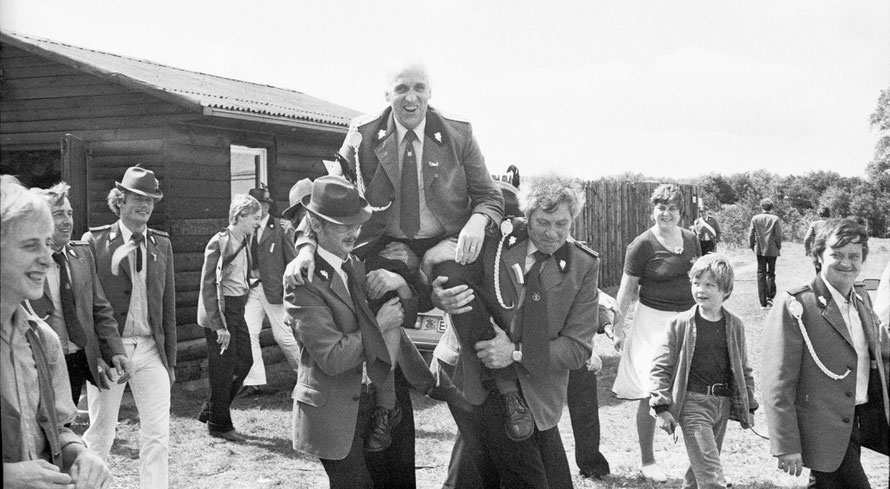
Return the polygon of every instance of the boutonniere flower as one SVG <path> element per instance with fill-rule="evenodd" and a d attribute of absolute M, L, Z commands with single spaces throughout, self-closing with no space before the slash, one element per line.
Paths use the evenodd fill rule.
<path fill-rule="evenodd" d="M 439 165 L 439 163 L 437 162 L 429 161 L 428 164 L 431 167 L 438 167 Z"/>
<path fill-rule="evenodd" d="M 434 132 L 434 138 L 435 138 L 437 142 L 441 143 L 442 141 L 442 136 L 440 132 L 436 132 L 435 134 Z"/>
<path fill-rule="evenodd" d="M 564 260 L 559 260 L 559 266 L 561 271 L 564 271 L 566 267 L 566 261 Z"/>
<path fill-rule="evenodd" d="M 819 296 L 818 299 L 819 303 L 824 307 L 827 307 L 827 301 L 824 296 Z"/>
<path fill-rule="evenodd" d="M 329 275 L 327 271 L 323 269 L 319 271 L 319 275 L 326 280 L 329 280 Z"/>
<path fill-rule="evenodd" d="M 386 134 L 386 130 L 381 129 L 378 133 L 377 136 L 378 140 L 380 140 L 384 138 Z"/>
<path fill-rule="evenodd" d="M 524 282 L 524 274 L 522 270 L 522 269 L 518 263 L 513 263 L 512 268 L 517 279 L 517 282 L 521 285 L 525 285 Z"/>
<path fill-rule="evenodd" d="M 508 245 L 511 246 L 512 246 L 516 243 L 517 239 L 515 236 L 511 236 L 508 241 Z"/>

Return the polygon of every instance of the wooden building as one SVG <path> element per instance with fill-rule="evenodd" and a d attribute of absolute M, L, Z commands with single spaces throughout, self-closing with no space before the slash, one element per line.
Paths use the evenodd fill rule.
<path fill-rule="evenodd" d="M 175 254 L 179 351 L 178 379 L 187 380 L 203 377 L 201 361 L 206 355 L 203 332 L 196 322 L 196 309 L 204 247 L 213 233 L 225 226 L 231 195 L 266 183 L 280 211 L 287 207 L 287 193 L 294 182 L 305 177 L 315 178 L 326 173 L 322 160 L 336 152 L 356 111 L 295 91 L 209 75 L 9 32 L 1 32 L 0 43 L 0 173 L 17 174 L 27 185 L 46 187 L 63 179 L 72 185 L 71 201 L 75 211 L 75 238 L 89 227 L 107 224 L 117 220 L 106 204 L 107 193 L 128 167 L 139 164 L 155 172 L 164 195 L 151 218 L 150 226 L 170 233 Z M 263 350 L 268 364 L 284 359 L 276 347 Z M 268 328 L 262 335 L 263 345 L 275 345 Z"/>

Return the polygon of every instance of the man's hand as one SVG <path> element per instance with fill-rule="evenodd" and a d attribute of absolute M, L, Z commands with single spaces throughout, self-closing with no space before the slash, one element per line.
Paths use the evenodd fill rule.
<path fill-rule="evenodd" d="M 97 368 L 97 373 L 96 384 L 99 389 L 110 389 L 110 383 L 114 380 L 111 375 L 110 370 L 111 370 L 105 361 L 100 357 L 96 358 Z"/>
<path fill-rule="evenodd" d="M 224 329 L 216 329 L 217 337 L 217 342 L 220 346 L 220 355 L 222 355 L 228 348 L 231 338 L 231 334 L 228 330 Z"/>
<path fill-rule="evenodd" d="M 4 487 L 29 489 L 58 488 L 75 489 L 74 482 L 71 476 L 61 472 L 57 466 L 44 460 L 35 460 L 15 463 L 3 462 L 3 483 Z"/>
<path fill-rule="evenodd" d="M 453 238 L 449 238 L 440 242 L 428 250 L 424 255 L 420 265 L 420 269 L 425 280 L 429 280 L 432 276 L 432 271 L 434 266 L 447 261 L 454 260 L 457 252 L 457 239 Z"/>
<path fill-rule="evenodd" d="M 802 472 L 803 467 L 802 462 L 802 457 L 800 453 L 795 453 L 791 454 L 787 454 L 778 456 L 778 469 L 785 472 L 790 475 L 799 476 Z"/>
<path fill-rule="evenodd" d="M 663 430 L 668 434 L 674 436 L 674 441 L 676 441 L 676 436 L 675 432 L 677 425 L 677 423 L 675 419 L 669 411 L 664 411 L 657 414 L 657 427 Z"/>
<path fill-rule="evenodd" d="M 381 332 L 385 332 L 395 328 L 400 327 L 404 319 L 404 310 L 398 297 L 394 297 L 388 301 L 381 307 L 376 316 Z"/>
<path fill-rule="evenodd" d="M 626 338 L 625 332 L 624 328 L 614 328 L 613 324 L 613 344 L 616 351 L 621 352 L 624 346 Z"/>
<path fill-rule="evenodd" d="M 168 370 L 168 374 L 170 386 L 172 387 L 176 380 L 175 367 L 170 367 Z"/>
<path fill-rule="evenodd" d="M 464 313 L 472 310 L 470 303 L 474 298 L 474 291 L 465 284 L 458 285 L 447 289 L 443 289 L 443 285 L 448 281 L 448 277 L 437 277 L 433 283 L 431 298 L 433 305 L 447 313 L 454 315 Z"/>
<path fill-rule="evenodd" d="M 587 370 L 597 374 L 602 368 L 603 364 L 602 360 L 598 354 L 594 351 L 591 356 L 587 363 Z"/>
<path fill-rule="evenodd" d="M 367 273 L 367 288 L 370 299 L 378 299 L 390 291 L 398 291 L 400 297 L 407 298 L 411 294 L 406 282 L 402 276 L 396 273 L 381 269 L 377 269 Z"/>
<path fill-rule="evenodd" d="M 305 270 L 308 282 L 312 282 L 312 278 L 314 273 L 315 264 L 314 257 L 314 250 L 312 246 L 308 245 L 302 245 L 297 251 L 297 256 L 287 266 L 284 275 L 284 281 L 285 285 L 296 286 L 305 284 L 301 273 Z"/>
<path fill-rule="evenodd" d="M 129 360 L 126 355 L 115 355 L 112 359 L 117 376 L 116 382 L 119 384 L 123 384 L 127 382 L 131 376 L 132 372 Z"/>
<path fill-rule="evenodd" d="M 485 366 L 491 369 L 499 368 L 503 368 L 513 363 L 512 355 L 515 348 L 514 344 L 500 327 L 491 320 L 491 325 L 495 332 L 495 336 L 493 339 L 479 342 L 475 345 L 477 356 Z"/>
<path fill-rule="evenodd" d="M 406 264 L 410 270 L 417 267 L 419 263 L 419 259 L 410 248 L 407 244 L 396 241 L 392 241 L 385 246 L 383 250 L 379 253 L 379 257 L 391 260 L 400 261 Z"/>
<path fill-rule="evenodd" d="M 488 218 L 485 214 L 473 213 L 461 231 L 458 238 L 457 244 L 457 248 L 454 260 L 463 265 L 474 262 L 481 252 L 483 241 L 485 237 L 485 229 L 488 222 Z"/>
<path fill-rule="evenodd" d="M 80 448 L 76 458 L 71 466 L 69 470 L 69 474 L 76 484 L 76 489 L 93 489 L 95 488 L 104 489 L 110 486 L 112 481 L 112 476 L 109 469 L 97 454 L 86 448 Z"/>

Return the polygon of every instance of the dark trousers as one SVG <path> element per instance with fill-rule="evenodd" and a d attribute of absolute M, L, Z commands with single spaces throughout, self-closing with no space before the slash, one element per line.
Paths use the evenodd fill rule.
<path fill-rule="evenodd" d="M 860 461 L 861 448 L 860 443 L 860 408 L 857 407 L 854 424 L 844 457 L 838 469 L 833 472 L 823 472 L 811 470 L 808 488 L 813 489 L 870 489 L 871 487 Z"/>
<path fill-rule="evenodd" d="M 544 489 L 573 488 L 571 474 L 559 431 L 557 426 L 541 432 L 536 427 L 531 438 L 521 442 L 512 441 L 507 436 L 503 426 L 507 416 L 503 398 L 498 392 L 491 392 L 483 404 L 474 410 L 477 420 L 482 450 L 487 454 L 488 459 L 476 459 L 477 472 L 482 476 L 496 471 L 503 487 L 515 488 Z M 492 467 L 485 467 L 490 460 Z"/>
<path fill-rule="evenodd" d="M 715 252 L 716 246 L 715 242 L 712 239 L 707 241 L 700 241 L 700 245 L 703 256 L 704 255 Z"/>
<path fill-rule="evenodd" d="M 355 432 L 350 450 L 344 459 L 338 460 L 320 459 L 329 479 L 331 489 L 349 489 L 353 488 L 360 489 L 364 488 L 371 489 L 375 488 L 375 482 L 369 470 L 364 449 L 364 442 L 370 417 L 370 412 L 375 402 L 369 395 L 367 390 L 363 388 L 359 403 Z M 377 487 L 384 487 L 382 484 Z"/>
<path fill-rule="evenodd" d="M 415 431 L 413 413 L 408 384 L 398 366 L 395 371 L 395 388 L 397 400 L 403 411 L 402 421 L 392 429 L 392 444 L 385 450 L 373 453 L 364 451 L 364 444 L 372 410 L 377 401 L 364 388 L 360 400 L 355 433 L 349 453 L 343 460 L 320 460 L 329 478 L 331 489 L 372 488 L 415 489 Z"/>
<path fill-rule="evenodd" d="M 775 298 L 776 294 L 775 273 L 777 256 L 767 256 L 757 255 L 757 262 L 758 294 L 761 307 L 767 306 L 767 301 L 771 301 Z"/>
<path fill-rule="evenodd" d="M 85 350 L 80 350 L 65 356 L 66 366 L 68 372 L 73 401 L 76 406 L 78 404 L 81 392 L 87 381 L 93 382 L 92 373 L 89 366 L 86 355 Z"/>
<path fill-rule="evenodd" d="M 598 411 L 597 384 L 597 375 L 584 366 L 570 372 L 567 390 L 567 401 L 575 445 L 575 454 L 576 462 L 582 476 L 600 478 L 610 473 L 609 463 L 600 451 L 600 425 Z"/>
<path fill-rule="evenodd" d="M 249 332 L 244 317 L 244 309 L 247 296 L 235 297 L 226 295 L 224 316 L 231 336 L 228 348 L 220 354 L 220 346 L 217 342 L 217 334 L 215 330 L 205 329 L 205 334 L 208 350 L 208 369 L 210 388 L 210 398 L 205 407 L 210 412 L 208 427 L 210 431 L 223 432 L 234 429 L 231 418 L 230 405 L 240 389 L 253 363 Z"/>

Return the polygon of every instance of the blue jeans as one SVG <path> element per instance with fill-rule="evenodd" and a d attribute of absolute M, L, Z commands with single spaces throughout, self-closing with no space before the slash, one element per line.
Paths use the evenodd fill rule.
<path fill-rule="evenodd" d="M 681 410 L 678 421 L 682 431 L 690 464 L 684 479 L 684 488 L 725 488 L 726 484 L 721 465 L 720 454 L 728 420 L 731 401 L 729 397 L 706 395 L 687 391 L 685 402 Z"/>

